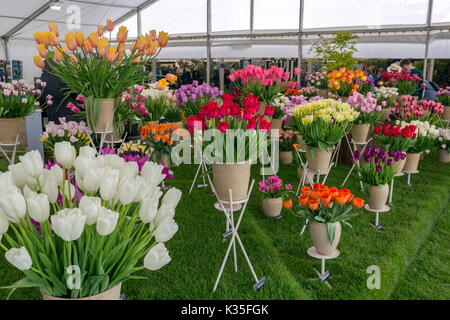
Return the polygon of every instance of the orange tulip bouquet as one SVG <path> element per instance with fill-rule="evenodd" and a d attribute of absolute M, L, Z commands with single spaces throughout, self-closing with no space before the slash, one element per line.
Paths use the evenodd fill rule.
<path fill-rule="evenodd" d="M 350 227 L 349 220 L 358 214 L 357 210 L 361 209 L 364 205 L 364 200 L 356 197 L 347 189 L 341 189 L 339 190 L 335 187 L 328 187 L 319 183 L 315 183 L 312 188 L 306 185 L 302 187 L 301 194 L 298 199 L 300 208 L 297 212 L 291 211 L 295 214 L 303 217 L 311 221 L 310 229 L 313 242 L 318 252 L 322 254 L 330 254 L 329 250 L 321 248 L 321 244 L 317 243 L 319 238 L 315 231 L 321 228 L 327 232 L 328 236 L 328 241 L 335 249 L 339 240 L 341 227 L 340 222 Z M 323 224 L 318 226 L 317 224 Z"/>
<path fill-rule="evenodd" d="M 149 73 L 142 70 L 143 66 L 147 64 L 158 55 L 161 49 L 166 46 L 169 38 L 168 34 L 162 31 L 157 35 L 156 31 L 152 30 L 147 34 L 140 37 L 127 48 L 126 44 L 128 33 L 126 26 L 121 26 L 116 36 L 117 45 L 113 46 L 111 41 L 114 24 L 108 18 L 106 28 L 109 33 L 109 37 L 103 36 L 103 27 L 98 25 L 97 32 L 92 32 L 87 38 L 81 31 L 70 32 L 65 35 L 65 46 L 60 43 L 57 25 L 53 22 L 49 23 L 49 32 L 35 32 L 34 36 L 39 54 L 33 58 L 36 65 L 43 69 L 47 63 L 49 71 L 64 81 L 68 86 L 66 94 L 77 93 L 86 97 L 85 101 L 86 113 L 89 125 L 93 130 L 99 117 L 100 99 L 116 98 L 129 87 L 146 80 L 150 77 Z M 46 60 L 45 65 L 42 59 Z"/>
<path fill-rule="evenodd" d="M 145 140 L 146 146 L 146 150 L 150 149 L 151 153 L 152 160 L 155 162 L 160 163 L 163 161 L 165 166 L 169 167 L 171 151 L 180 141 L 173 139 L 173 132 L 180 128 L 176 125 L 167 123 L 159 124 L 155 120 L 141 127 L 140 132 L 141 137 Z"/>
<path fill-rule="evenodd" d="M 363 83 L 367 80 L 367 76 L 360 70 L 348 70 L 344 67 L 334 70 L 327 74 L 328 82 L 328 87 L 335 93 L 341 97 L 347 97 L 351 95 L 358 90 Z"/>

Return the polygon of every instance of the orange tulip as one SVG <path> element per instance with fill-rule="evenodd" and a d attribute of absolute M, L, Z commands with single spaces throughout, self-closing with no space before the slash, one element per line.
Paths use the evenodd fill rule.
<path fill-rule="evenodd" d="M 308 206 L 310 210 L 314 211 L 318 208 L 319 202 L 317 200 L 311 199 L 308 202 Z"/>
<path fill-rule="evenodd" d="M 36 66 L 42 69 L 44 69 L 45 65 L 43 61 L 40 56 L 35 56 L 34 55 L 33 60 Z"/>
<path fill-rule="evenodd" d="M 126 46 L 125 48 L 125 43 L 119 43 L 117 50 L 119 54 L 123 54 L 125 52 Z"/>
<path fill-rule="evenodd" d="M 42 58 L 47 58 L 48 54 L 48 53 L 47 49 L 46 49 L 44 44 L 38 44 L 37 47 L 39 54 Z"/>
<path fill-rule="evenodd" d="M 82 47 L 84 43 L 84 34 L 82 32 L 78 31 L 74 33 L 74 35 L 76 42 L 79 47 Z"/>
<path fill-rule="evenodd" d="M 299 204 L 304 207 L 308 204 L 309 197 L 307 196 L 299 196 L 298 201 L 299 199 Z"/>
<path fill-rule="evenodd" d="M 93 50 L 93 48 L 90 41 L 88 39 L 84 39 L 83 48 L 86 54 L 87 53 L 91 53 Z"/>
<path fill-rule="evenodd" d="M 63 46 L 61 47 L 62 51 L 63 52 L 68 55 L 69 53 L 69 52 L 66 46 Z"/>
<path fill-rule="evenodd" d="M 41 32 L 35 32 L 33 35 L 35 40 L 37 44 L 43 44 L 44 42 L 43 33 Z"/>
<path fill-rule="evenodd" d="M 288 199 L 290 200 L 283 201 L 283 203 L 282 203 L 284 207 L 288 210 L 290 210 L 292 207 L 292 199 Z"/>
<path fill-rule="evenodd" d="M 301 194 L 304 196 L 309 196 L 312 191 L 310 187 L 305 185 L 303 186 L 302 186 L 301 190 Z"/>
<path fill-rule="evenodd" d="M 357 209 L 359 209 L 363 207 L 364 205 L 364 200 L 360 198 L 356 197 L 354 198 L 353 199 L 353 207 Z"/>
<path fill-rule="evenodd" d="M 161 48 L 164 48 L 166 46 L 169 39 L 169 37 L 168 33 L 164 32 L 165 31 L 161 31 L 159 32 L 158 43 Z"/>
<path fill-rule="evenodd" d="M 65 37 L 66 41 L 67 47 L 70 51 L 73 51 L 77 49 L 77 42 L 73 33 L 69 32 L 70 33 L 67 33 Z"/>
<path fill-rule="evenodd" d="M 108 19 L 107 18 L 107 22 L 106 29 L 111 32 L 111 30 L 112 32 L 114 28 L 114 24 L 112 20 Z"/>
<path fill-rule="evenodd" d="M 98 34 L 94 32 L 89 35 L 89 40 L 93 48 L 96 48 L 98 44 L 99 38 Z"/>
<path fill-rule="evenodd" d="M 136 45 L 135 45 L 138 50 L 141 51 L 145 49 L 147 42 L 146 38 L 143 36 L 142 36 L 138 38 L 136 42 Z"/>
<path fill-rule="evenodd" d="M 322 184 L 318 183 L 314 183 L 313 185 L 313 189 L 314 191 L 318 191 L 320 189 L 318 188 L 324 187 Z"/>
<path fill-rule="evenodd" d="M 320 198 L 320 192 L 316 191 L 312 191 L 310 194 L 310 198 L 315 200 Z"/>
<path fill-rule="evenodd" d="M 54 57 L 55 61 L 59 62 L 60 61 L 62 60 L 62 53 L 58 47 L 54 52 Z"/>
<path fill-rule="evenodd" d="M 112 62 L 115 61 L 118 55 L 117 51 L 116 53 L 116 48 L 114 47 L 109 47 L 109 49 L 107 53 L 106 58 L 108 62 Z"/>
<path fill-rule="evenodd" d="M 54 32 L 56 36 L 59 36 L 59 33 L 57 25 L 55 22 L 49 22 L 48 25 L 49 31 Z"/>
<path fill-rule="evenodd" d="M 344 205 L 346 202 L 346 196 L 344 195 L 337 195 L 339 196 L 335 196 L 335 200 L 339 203 L 337 204 Z"/>
<path fill-rule="evenodd" d="M 139 63 L 141 61 L 141 57 L 139 56 L 137 56 L 133 61 L 133 63 Z"/>
<path fill-rule="evenodd" d="M 43 43 L 47 48 L 51 43 L 51 39 L 50 32 L 44 32 L 42 33 L 43 39 Z"/>
<path fill-rule="evenodd" d="M 168 81 L 173 84 L 174 83 L 177 81 L 177 76 L 173 75 L 174 74 L 167 73 L 165 77 L 167 81 L 168 79 Z"/>
<path fill-rule="evenodd" d="M 97 34 L 99 37 L 103 36 L 103 27 L 102 25 L 98 25 L 97 28 Z"/>
<path fill-rule="evenodd" d="M 323 207 L 326 208 L 330 205 L 332 201 L 332 197 L 330 191 L 323 191 L 320 196 L 320 200 L 322 204 Z"/>
<path fill-rule="evenodd" d="M 51 31 L 50 33 L 49 31 L 50 40 L 50 44 L 53 46 L 58 46 L 60 42 L 59 41 L 58 37 L 56 33 L 53 32 L 55 31 Z"/>
<path fill-rule="evenodd" d="M 130 49 L 130 51 L 133 51 L 135 49 L 136 45 L 136 41 L 135 41 L 131 44 Z"/>
<path fill-rule="evenodd" d="M 128 33 L 128 31 L 126 27 L 124 26 L 120 26 L 118 33 L 116 38 L 117 42 L 121 43 L 125 43 L 127 39 Z"/>
<path fill-rule="evenodd" d="M 146 51 L 145 52 L 146 55 L 149 56 L 153 56 L 156 52 L 158 47 L 158 43 L 154 41 L 152 41 L 149 45 Z"/>

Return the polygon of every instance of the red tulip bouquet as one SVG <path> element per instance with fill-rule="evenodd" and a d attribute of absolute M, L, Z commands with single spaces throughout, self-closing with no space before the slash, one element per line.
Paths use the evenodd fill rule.
<path fill-rule="evenodd" d="M 396 87 L 400 95 L 411 95 L 416 91 L 418 86 L 418 82 L 423 80 L 415 74 L 411 75 L 411 71 L 409 70 L 399 72 L 395 70 L 391 72 L 383 72 L 382 77 L 385 86 L 389 86 Z"/>
<path fill-rule="evenodd" d="M 223 99 L 223 103 L 220 107 L 216 102 L 212 101 L 206 105 L 201 106 L 201 112 L 194 116 L 189 117 L 187 121 L 188 130 L 191 134 L 195 131 L 204 131 L 208 129 L 217 129 L 218 132 L 213 133 L 215 150 L 222 150 L 224 157 L 219 160 L 221 162 L 225 159 L 229 162 L 237 162 L 246 161 L 255 157 L 262 139 L 270 129 L 271 123 L 265 120 L 264 116 L 256 114 L 260 108 L 260 101 L 254 95 L 249 94 L 243 98 L 242 106 L 233 102 L 233 96 L 229 94 L 224 94 Z M 207 159 L 212 162 L 213 159 Z M 204 135 L 203 140 L 206 140 Z"/>
<path fill-rule="evenodd" d="M 374 127 L 374 131 L 375 139 L 385 146 L 386 151 L 397 150 L 407 152 L 414 145 L 414 141 L 417 137 L 416 130 L 416 126 L 412 125 L 408 125 L 403 127 L 397 126 L 391 126 L 389 123 L 383 126 L 381 125 L 375 128 Z"/>

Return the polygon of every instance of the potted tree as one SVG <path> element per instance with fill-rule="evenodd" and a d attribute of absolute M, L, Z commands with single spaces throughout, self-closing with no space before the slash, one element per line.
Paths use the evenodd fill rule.
<path fill-rule="evenodd" d="M 24 273 L 25 277 L 4 289 L 11 289 L 9 297 L 16 289 L 35 287 L 40 289 L 44 298 L 53 300 L 70 299 L 92 300 L 97 299 L 119 299 L 121 284 L 128 279 L 140 279 L 134 273 L 143 269 L 158 270 L 172 260 L 164 244 L 177 232 L 178 226 L 173 218 L 176 207 L 181 197 L 181 192 L 173 187 L 161 199 L 162 193 L 157 187 L 164 178 L 162 166 L 147 161 L 140 173 L 126 168 L 125 160 L 116 155 L 96 155 L 96 151 L 88 147 L 82 147 L 78 158 L 74 147 L 68 142 L 57 142 L 55 146 L 55 159 L 59 164 L 45 170 L 38 151 L 31 151 L 20 157 L 22 170 L 11 171 L 11 184 L 2 189 L 0 196 L 1 219 L 7 219 L 6 224 L 2 223 L 0 247 L 4 250 L 7 261 Z M 68 171 L 75 166 L 76 182 L 67 175 Z M 143 259 L 143 266 L 136 265 Z M 22 179 L 25 175 L 25 185 Z"/>

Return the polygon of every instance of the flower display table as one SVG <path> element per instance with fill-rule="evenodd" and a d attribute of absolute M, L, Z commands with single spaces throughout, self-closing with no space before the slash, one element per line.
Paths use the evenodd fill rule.
<path fill-rule="evenodd" d="M 390 211 L 390 207 L 387 205 L 384 206 L 384 208 L 377 210 L 370 208 L 370 207 L 367 203 L 364 207 L 367 211 L 374 212 L 375 212 L 376 216 L 375 217 L 375 225 L 372 225 L 375 229 L 380 230 L 383 228 L 381 224 L 379 222 L 379 213 L 389 212 Z"/>
<path fill-rule="evenodd" d="M 321 281 L 326 283 L 329 287 L 331 287 L 327 281 L 327 279 L 331 277 L 331 275 L 330 271 L 326 271 L 325 265 L 325 261 L 328 260 L 337 258 L 340 254 L 340 252 L 337 248 L 333 254 L 325 256 L 326 255 L 322 255 L 317 252 L 315 246 L 311 247 L 307 250 L 307 254 L 312 257 L 321 260 L 321 269 L 320 273 L 319 271 L 315 269 L 318 275 L 318 277 Z"/>
<path fill-rule="evenodd" d="M 17 146 L 20 144 L 19 139 L 19 134 L 18 136 L 17 134 L 15 143 L 10 144 L 2 143 L 0 141 L 0 150 L 10 164 L 14 164 L 16 153 Z M 11 159 L 7 154 L 7 152 L 12 152 Z M 12 150 L 8 150 L 5 148 L 12 148 Z"/>

